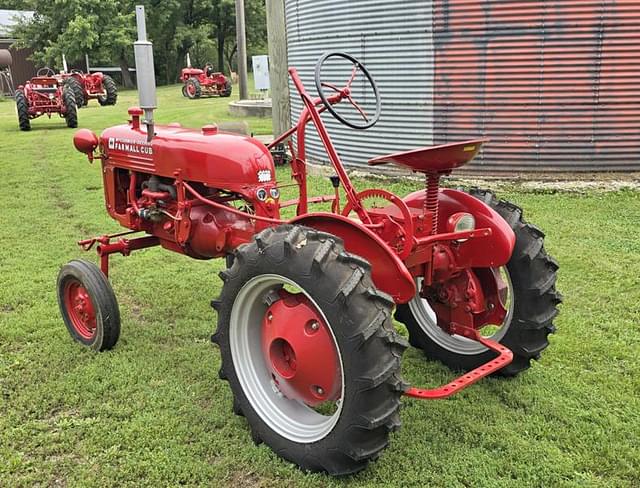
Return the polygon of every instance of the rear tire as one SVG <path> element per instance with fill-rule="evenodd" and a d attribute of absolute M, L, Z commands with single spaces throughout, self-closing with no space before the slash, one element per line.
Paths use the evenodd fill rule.
<path fill-rule="evenodd" d="M 64 115 L 66 122 L 67 127 L 72 128 L 77 128 L 78 124 L 77 111 L 75 95 L 70 87 L 64 87 L 62 96 L 66 111 Z"/>
<path fill-rule="evenodd" d="M 231 96 L 232 90 L 232 85 L 230 81 L 226 79 L 224 88 L 220 95 L 223 97 L 227 97 Z"/>
<path fill-rule="evenodd" d="M 31 130 L 30 121 L 28 110 L 28 102 L 25 95 L 21 90 L 17 90 L 14 97 L 16 102 L 16 106 L 19 124 L 20 131 L 27 131 Z"/>
<path fill-rule="evenodd" d="M 108 75 L 104 75 L 103 80 L 103 86 L 106 92 L 106 96 L 99 96 L 98 101 L 101 106 L 107 106 L 116 104 L 118 92 L 116 82 Z"/>
<path fill-rule="evenodd" d="M 400 377 L 400 358 L 407 345 L 393 329 L 391 321 L 392 299 L 376 290 L 371 280 L 370 266 L 366 261 L 345 252 L 342 241 L 335 236 L 299 226 L 284 225 L 274 229 L 269 228 L 257 235 L 251 243 L 241 246 L 236 250 L 232 266 L 221 274 L 224 284 L 220 299 L 212 304 L 218 311 L 218 328 L 212 339 L 220 348 L 223 363 L 218 376 L 229 381 L 234 397 L 234 412 L 246 416 L 255 443 L 264 442 L 280 456 L 308 471 L 325 471 L 333 475 L 351 474 L 365 468 L 369 461 L 376 459 L 388 444 L 389 433 L 400 426 L 399 401 L 405 387 Z M 267 371 L 272 358 L 264 355 L 254 343 L 267 340 L 261 331 L 272 304 L 283 300 L 276 291 L 293 283 L 312 304 L 323 326 L 330 329 L 338 359 L 342 379 L 335 413 L 319 413 L 305 401 L 285 396 L 277 388 L 283 384 Z M 307 355 L 298 355 L 294 375 L 306 366 L 315 371 L 322 358 Z M 298 324 L 299 314 L 292 313 L 290 320 L 306 329 L 311 322 Z M 279 321 L 274 312 L 272 327 Z M 277 298 L 268 301 L 274 292 Z"/>
<path fill-rule="evenodd" d="M 112 288 L 106 277 L 96 265 L 90 262 L 82 260 L 73 260 L 67 264 L 60 270 L 57 281 L 57 293 L 60 310 L 67 329 L 74 340 L 96 351 L 103 351 L 113 348 L 117 342 L 120 334 L 120 316 L 118 304 Z"/>
<path fill-rule="evenodd" d="M 557 262 L 546 253 L 543 245 L 544 233 L 523 219 L 521 209 L 510 202 L 498 200 L 492 192 L 486 190 L 472 189 L 469 193 L 487 204 L 502 216 L 515 232 L 516 244 L 511 258 L 506 267 L 511 284 L 513 307 L 510 317 L 495 334 L 498 341 L 512 350 L 514 354 L 512 363 L 498 371 L 496 375 L 513 376 L 529 368 L 532 359 L 539 360 L 541 352 L 549 346 L 548 335 L 555 332 L 554 319 L 558 314 L 557 306 L 561 301 L 561 296 L 555 289 L 558 266 Z M 468 349 L 467 339 L 447 335 L 439 340 L 441 329 L 421 312 L 421 296 L 416 296 L 411 303 L 397 306 L 395 318 L 406 325 L 413 346 L 423 350 L 426 356 L 440 361 L 454 370 L 471 370 L 495 358 L 495 353 L 483 347 Z"/>
<path fill-rule="evenodd" d="M 63 86 L 73 91 L 76 103 L 77 108 L 80 108 L 86 105 L 86 101 L 85 96 L 84 89 L 81 83 L 75 78 L 71 77 L 66 80 L 65 81 Z"/>
<path fill-rule="evenodd" d="M 202 91 L 200 82 L 195 78 L 189 78 L 185 85 L 187 96 L 190 99 L 197 99 L 201 97 Z"/>

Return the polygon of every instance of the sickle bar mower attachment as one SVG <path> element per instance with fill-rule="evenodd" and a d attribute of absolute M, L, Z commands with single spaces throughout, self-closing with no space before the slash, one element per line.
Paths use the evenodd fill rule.
<path fill-rule="evenodd" d="M 452 333 L 461 335 L 469 339 L 476 340 L 499 355 L 494 359 L 462 375 L 446 385 L 432 389 L 424 389 L 411 387 L 405 391 L 405 395 L 413 398 L 422 399 L 439 399 L 446 398 L 475 383 L 481 379 L 497 371 L 511 363 L 513 359 L 513 352 L 506 347 L 495 341 L 482 337 L 478 330 L 452 323 L 451 328 Z"/>

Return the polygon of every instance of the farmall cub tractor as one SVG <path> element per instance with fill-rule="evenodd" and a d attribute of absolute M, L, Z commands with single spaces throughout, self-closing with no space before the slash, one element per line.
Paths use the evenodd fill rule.
<path fill-rule="evenodd" d="M 68 73 L 63 73 L 59 75 L 65 85 L 69 86 L 74 92 L 78 108 L 88 104 L 89 100 L 96 99 L 101 106 L 116 105 L 118 95 L 117 86 L 113 78 L 100 72 L 90 73 L 86 74 L 80 70 L 75 69 Z"/>
<path fill-rule="evenodd" d="M 354 189 L 320 115 L 326 111 L 350 127 L 363 130 L 376 124 L 382 103 L 375 83 L 365 66 L 347 53 L 332 53 L 322 56 L 315 69 L 316 99 L 307 92 L 295 67 L 288 70 L 304 106 L 296 126 L 276 139 L 269 148 L 289 139 L 292 175 L 299 197 L 282 202 L 270 150 L 253 138 L 223 133 L 213 124 L 196 131 L 175 125 L 153 127 L 140 108 L 129 109 L 129 123 L 104 130 L 100 138 L 84 129 L 74 137 L 75 148 L 102 163 L 107 211 L 129 231 L 79 242 L 86 250 L 95 245 L 102 266 L 76 260 L 62 267 L 58 280 L 59 305 L 68 330 L 76 341 L 100 351 L 114 347 L 121 331 L 117 301 L 108 280 L 109 255 L 157 246 L 198 259 L 227 258 L 227 269 L 219 274 L 223 282 L 221 295 L 211 303 L 219 321 L 211 340 L 219 346 L 222 362 L 219 377 L 229 382 L 234 397 L 233 412 L 246 417 L 254 441 L 266 443 L 279 455 L 306 470 L 343 474 L 359 471 L 382 454 L 391 433 L 400 426 L 399 409 L 401 396 L 423 399 L 446 398 L 492 373 L 511 377 L 526 369 L 547 346 L 560 298 L 555 289 L 557 263 L 544 251 L 542 231 L 523 220 L 521 209 L 483 190 L 461 191 L 439 187 L 440 178 L 474 158 L 486 140 L 479 139 L 380 156 L 369 161 L 370 165 L 395 164 L 425 175 L 425 188 L 402 198 L 384 189 Z M 427 389 L 407 385 L 401 377 L 401 357 L 408 344 L 392 325 L 394 309 L 396 319 L 407 327 L 411 344 L 463 374 L 441 388 Z M 336 174 L 333 194 L 313 197 L 307 194 L 305 128 L 313 124 Z M 324 80 L 323 67 L 336 58 L 349 63 L 344 87 Z M 355 100 L 355 86 L 367 86 L 376 111 L 371 115 Z M 331 203 L 331 211 L 311 211 L 311 204 Z M 282 218 L 281 209 L 295 206 L 295 217 Z M 342 102 L 359 120 L 337 110 Z M 145 234 L 140 237 L 123 237 L 136 231 Z"/>
<path fill-rule="evenodd" d="M 180 79 L 183 84 L 182 91 L 183 96 L 193 100 L 204 96 L 210 96 L 229 97 L 232 92 L 232 85 L 230 80 L 221 72 L 216 72 L 210 64 L 206 64 L 204 69 L 200 69 L 189 67 L 182 69 Z"/>
<path fill-rule="evenodd" d="M 65 119 L 67 127 L 76 128 L 78 124 L 77 107 L 74 92 L 67 86 L 63 85 L 50 68 L 43 68 L 38 71 L 36 76 L 27 81 L 24 86 L 19 86 L 15 93 L 16 108 L 20 130 L 27 131 L 31 129 L 31 120 L 44 115 L 51 118 L 52 114 L 56 114 Z"/>

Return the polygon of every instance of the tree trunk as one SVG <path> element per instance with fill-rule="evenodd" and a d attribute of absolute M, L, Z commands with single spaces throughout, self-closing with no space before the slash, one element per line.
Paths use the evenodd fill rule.
<path fill-rule="evenodd" d="M 134 88 L 134 84 L 133 84 L 129 70 L 129 66 L 126 57 L 122 56 L 119 63 L 122 75 L 122 83 L 125 88 Z"/>
<path fill-rule="evenodd" d="M 217 44 L 218 66 L 218 72 L 224 72 L 225 54 L 224 50 L 225 42 L 225 36 L 224 21 L 221 19 L 219 19 L 217 27 L 216 38 L 217 36 Z"/>

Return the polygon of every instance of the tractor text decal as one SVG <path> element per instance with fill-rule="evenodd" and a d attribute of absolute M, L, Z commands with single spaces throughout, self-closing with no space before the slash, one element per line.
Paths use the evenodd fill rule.
<path fill-rule="evenodd" d="M 146 155 L 153 155 L 153 152 L 151 144 L 144 141 L 122 138 L 108 138 L 108 148 L 111 150 L 115 150 Z"/>

